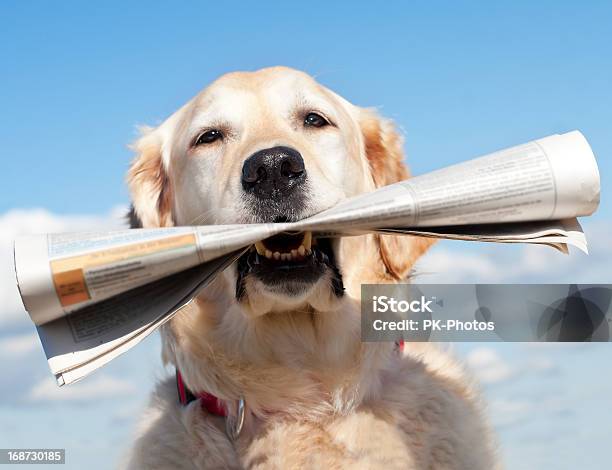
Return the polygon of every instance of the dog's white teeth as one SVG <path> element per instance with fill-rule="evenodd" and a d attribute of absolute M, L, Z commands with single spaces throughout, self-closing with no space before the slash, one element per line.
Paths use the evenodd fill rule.
<path fill-rule="evenodd" d="M 306 233 L 305 231 L 304 237 L 302 243 L 306 250 L 308 250 L 311 248 L 312 242 L 312 232 L 308 231 Z"/>
<path fill-rule="evenodd" d="M 273 251 L 266 247 L 263 241 L 256 242 L 251 248 L 252 250 L 256 250 L 258 254 L 268 259 L 273 259 L 277 261 L 290 261 L 299 259 L 312 254 L 312 246 L 314 245 L 314 241 L 312 237 L 312 232 L 304 232 L 302 242 L 300 246 L 285 252 Z"/>
<path fill-rule="evenodd" d="M 266 249 L 264 245 L 261 241 L 259 241 L 255 243 L 255 248 L 257 252 L 260 255 L 264 255 L 264 257 L 266 253 Z"/>

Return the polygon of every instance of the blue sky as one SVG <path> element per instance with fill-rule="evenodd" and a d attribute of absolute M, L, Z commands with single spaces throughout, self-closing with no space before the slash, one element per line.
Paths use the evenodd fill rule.
<path fill-rule="evenodd" d="M 8 2 L 2 4 L 0 100 L 3 111 L 0 115 L 4 178 L 0 208 L 45 206 L 57 212 L 98 211 L 126 201 L 127 193 L 121 183 L 130 154 L 125 145 L 135 138 L 135 124 L 157 124 L 218 75 L 228 71 L 280 64 L 301 68 L 357 104 L 375 106 L 405 129 L 411 165 L 415 173 L 549 134 L 579 128 L 586 134 L 600 158 L 602 173 L 610 173 L 612 144 L 609 134 L 610 125 L 612 61 L 608 48 L 612 38 L 609 26 L 612 10 L 608 2 L 444 2 L 389 2 L 374 6 L 370 2 L 282 3 L 253 2 L 229 6 L 207 2 L 182 2 L 152 6 L 152 2 L 122 2 L 120 7 L 94 3 L 84 8 L 81 2 Z M 24 181 L 24 167 L 35 186 Z"/>
<path fill-rule="evenodd" d="M 10 242 L 19 233 L 117 226 L 119 209 L 129 204 L 123 178 L 131 155 L 126 145 L 135 138 L 137 124 L 158 124 L 220 73 L 281 64 L 303 69 L 357 105 L 377 107 L 405 131 L 408 160 L 415 175 L 482 154 L 551 134 L 580 128 L 591 144 L 599 163 L 603 187 L 601 209 L 584 225 L 592 246 L 590 258 L 574 252 L 569 258 L 537 248 L 485 246 L 454 242 L 441 242 L 421 264 L 424 279 L 434 282 L 612 282 L 610 234 L 612 209 L 606 191 L 612 179 L 612 53 L 612 2 L 389 2 L 381 4 L 350 2 L 273 3 L 149 2 L 52 2 L 8 0 L 0 4 L 0 157 L 2 164 L 0 191 L 0 420 L 0 446 L 67 446 L 70 468 L 108 468 L 130 435 L 135 415 L 160 369 L 157 338 L 152 338 L 63 396 L 48 387 L 49 374 L 42 353 L 18 300 L 12 279 Z M 458 350 L 482 379 L 508 468 L 574 468 L 583 461 L 581 445 L 601 468 L 612 425 L 598 421 L 602 409 L 612 407 L 612 381 L 608 373 L 612 350 L 608 345 L 543 348 L 511 345 L 459 345 Z"/>

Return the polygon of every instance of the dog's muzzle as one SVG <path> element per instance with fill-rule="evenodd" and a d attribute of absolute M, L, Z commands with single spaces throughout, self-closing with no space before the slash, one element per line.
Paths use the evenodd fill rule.
<path fill-rule="evenodd" d="M 339 297 L 344 291 L 340 272 L 336 265 L 333 247 L 330 239 L 313 239 L 312 232 L 299 232 L 278 234 L 253 245 L 250 250 L 239 258 L 237 265 L 237 275 L 236 296 L 239 301 L 246 295 L 246 280 L 251 276 L 262 283 L 268 291 L 288 297 L 298 296 L 306 291 L 322 277 L 327 275 L 330 281 L 330 286 Z M 254 222 L 285 222 L 302 218 L 308 201 L 308 180 L 304 160 L 298 151 L 289 147 L 280 146 L 257 151 L 244 162 L 242 172 L 242 186 L 245 205 Z"/>

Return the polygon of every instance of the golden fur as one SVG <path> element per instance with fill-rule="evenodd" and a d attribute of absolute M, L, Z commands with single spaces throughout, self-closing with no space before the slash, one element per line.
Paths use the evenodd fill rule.
<path fill-rule="evenodd" d="M 275 300 L 252 283 L 247 301 L 236 301 L 231 270 L 218 277 L 197 299 L 162 328 L 163 360 L 180 368 L 189 389 L 209 391 L 227 402 L 230 414 L 235 414 L 236 399 L 245 398 L 247 413 L 244 429 L 236 443 L 226 437 L 222 418 L 208 415 L 196 402 L 180 407 L 172 378 L 160 383 L 154 393 L 124 467 L 132 469 L 268 468 L 316 468 L 489 469 L 494 467 L 494 452 L 477 393 L 460 366 L 445 353 L 428 344 L 411 344 L 399 355 L 393 344 L 360 342 L 359 296 L 361 283 L 399 282 L 407 278 L 413 265 L 431 244 L 431 240 L 414 237 L 369 235 L 341 239 L 337 255 L 347 294 L 341 299 L 335 299 L 324 282 L 317 284 L 307 298 L 294 305 Z M 137 155 L 127 176 L 136 215 L 146 228 L 177 224 L 243 222 L 249 217 L 227 206 L 232 197 L 230 193 L 222 204 L 218 194 L 229 189 L 243 157 L 258 147 L 258 142 L 286 142 L 301 149 L 305 160 L 322 181 L 331 173 L 317 154 L 317 146 L 326 146 L 344 159 L 343 170 L 350 173 L 350 181 L 331 182 L 328 190 L 321 190 L 319 210 L 346 197 L 408 178 L 401 140 L 392 123 L 379 117 L 374 111 L 353 106 L 300 72 L 279 67 L 255 72 L 229 74 L 213 84 L 156 129 L 148 130 L 135 146 Z M 237 95 L 245 97 L 241 107 L 243 116 L 253 131 L 209 155 L 195 157 L 179 143 L 188 140 L 188 130 L 201 108 L 215 108 L 213 99 L 233 100 Z M 329 105 L 339 123 L 336 135 L 302 137 L 282 125 L 265 96 L 271 87 L 314 95 Z M 200 158 L 198 165 L 214 165 L 215 179 L 202 170 L 200 179 L 191 182 L 182 167 L 192 168 L 194 158 Z M 210 185 L 210 195 L 189 201 L 183 186 L 199 187 L 204 182 Z M 202 203 L 206 216 L 193 221 L 193 208 Z M 333 200 L 329 196 L 332 186 L 341 188 Z"/>

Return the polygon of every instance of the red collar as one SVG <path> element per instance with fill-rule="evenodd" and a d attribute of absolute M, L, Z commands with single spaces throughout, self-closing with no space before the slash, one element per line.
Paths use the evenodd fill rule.
<path fill-rule="evenodd" d="M 207 392 L 200 392 L 195 394 L 187 388 L 178 369 L 176 369 L 176 381 L 179 398 L 180 403 L 184 406 L 194 400 L 199 399 L 203 408 L 207 410 L 210 413 L 214 415 L 225 417 L 227 416 L 227 411 L 223 402 L 217 397 Z"/>

